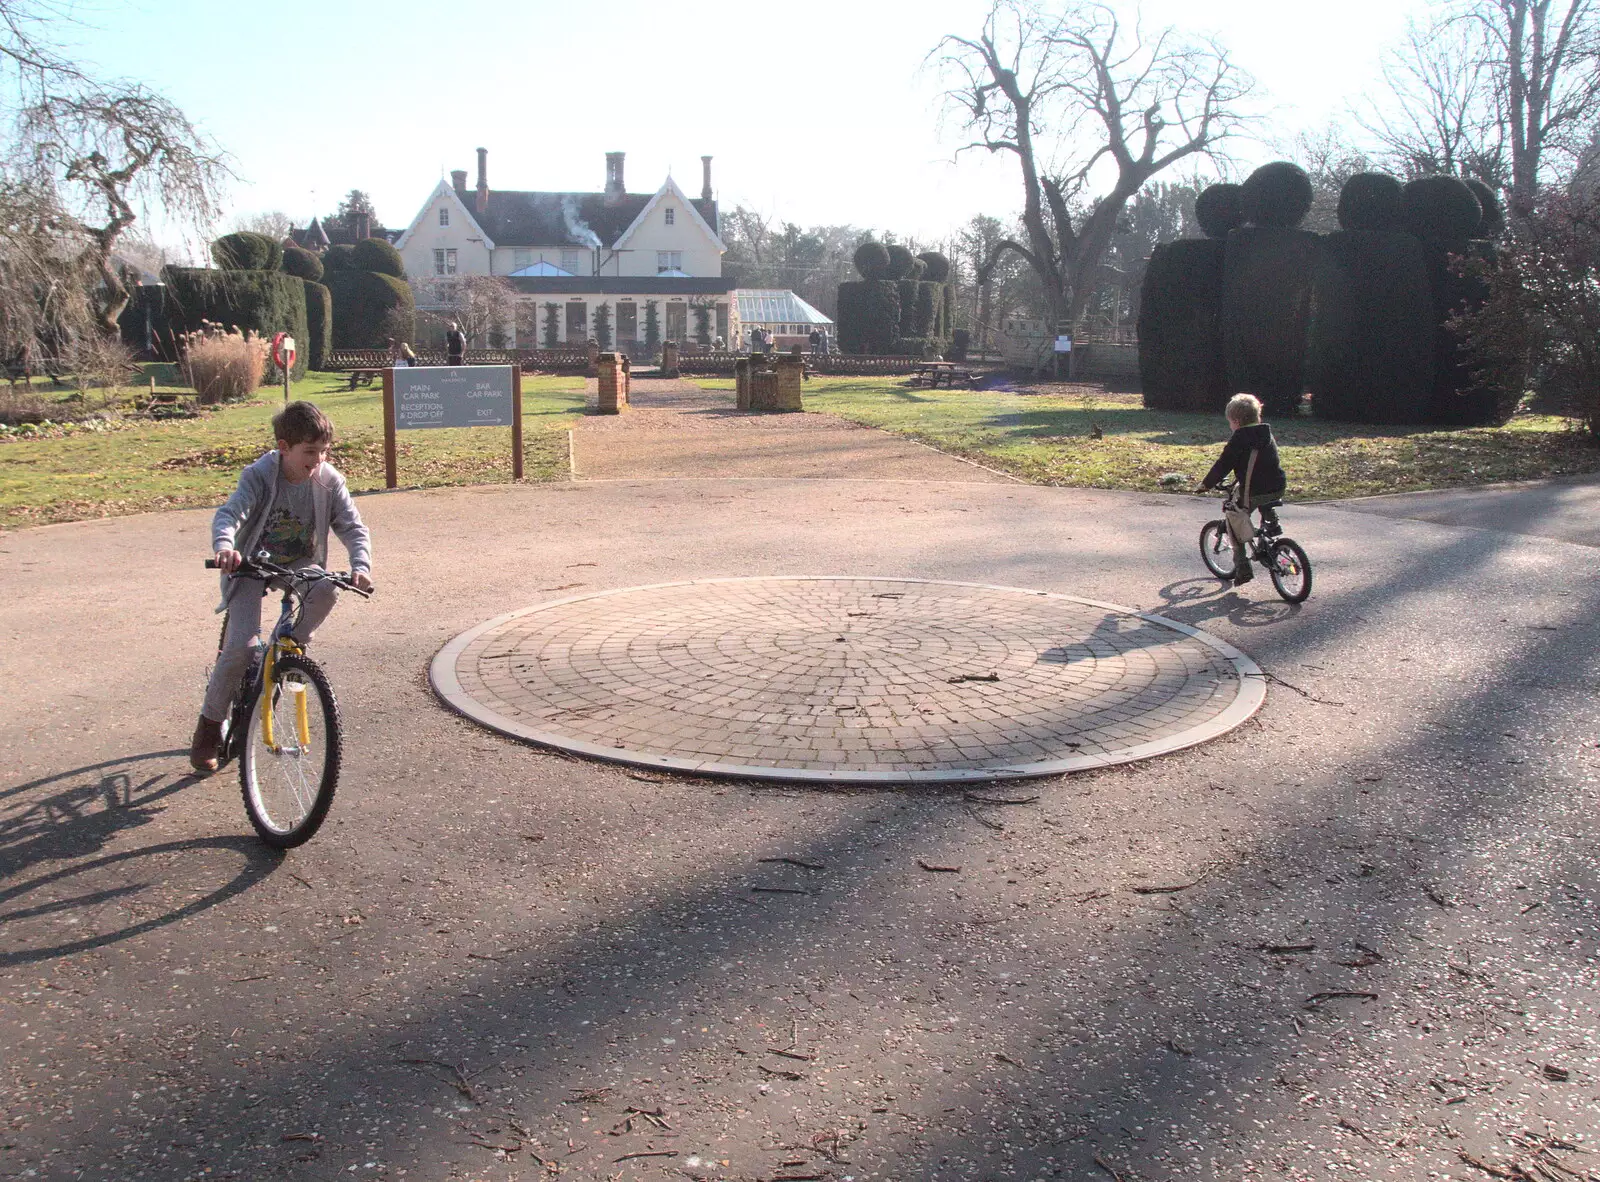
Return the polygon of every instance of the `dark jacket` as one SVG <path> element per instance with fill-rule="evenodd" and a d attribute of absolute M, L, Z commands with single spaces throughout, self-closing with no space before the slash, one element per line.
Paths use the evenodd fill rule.
<path fill-rule="evenodd" d="M 447 332 L 446 337 L 448 355 L 454 359 L 459 359 L 464 356 L 466 345 L 466 339 L 463 332 L 456 330 Z"/>
<path fill-rule="evenodd" d="M 1286 488 L 1286 477 L 1281 466 L 1275 442 L 1269 424 L 1261 423 L 1236 428 L 1218 459 L 1202 482 L 1205 488 L 1213 487 L 1230 473 L 1243 485 L 1252 450 L 1259 452 L 1250 479 L 1249 496 L 1252 503 L 1269 498 L 1268 494 L 1279 494 Z"/>

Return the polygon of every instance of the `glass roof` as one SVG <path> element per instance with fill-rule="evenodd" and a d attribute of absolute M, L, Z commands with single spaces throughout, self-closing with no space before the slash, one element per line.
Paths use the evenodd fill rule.
<path fill-rule="evenodd" d="M 734 292 L 740 321 L 746 324 L 801 324 L 832 325 L 831 320 L 792 291 L 775 289 L 740 289 Z"/>

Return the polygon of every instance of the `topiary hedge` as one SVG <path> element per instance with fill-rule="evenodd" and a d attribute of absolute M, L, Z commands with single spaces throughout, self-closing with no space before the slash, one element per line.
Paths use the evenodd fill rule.
<path fill-rule="evenodd" d="M 915 256 L 922 261 L 925 268 L 922 278 L 928 282 L 937 283 L 944 283 L 949 280 L 951 272 L 951 264 L 948 258 L 940 253 L 931 251 Z"/>
<path fill-rule="evenodd" d="M 1407 233 L 1356 230 L 1333 233 L 1323 238 L 1315 273 L 1312 320 L 1307 345 L 1306 383 L 1312 393 L 1312 410 L 1320 418 L 1368 423 L 1421 423 L 1429 420 L 1434 383 L 1434 312 L 1426 257 L 1419 241 Z M 1400 184 L 1393 183 L 1396 215 Z"/>
<path fill-rule="evenodd" d="M 351 261 L 354 269 L 388 275 L 401 280 L 405 278 L 405 268 L 399 252 L 386 240 L 379 238 L 367 238 L 356 243 L 352 249 Z"/>
<path fill-rule="evenodd" d="M 858 272 L 866 279 L 882 279 L 888 277 L 889 259 L 888 249 L 880 243 L 869 241 L 861 244 L 854 253 L 853 262 Z"/>
<path fill-rule="evenodd" d="M 211 243 L 210 252 L 217 265 L 224 270 L 278 270 L 283 258 L 283 247 L 270 237 L 255 232 L 241 231 L 223 236 Z"/>
<path fill-rule="evenodd" d="M 336 270 L 325 273 L 324 284 L 331 294 L 333 311 L 332 344 L 335 349 L 364 348 L 384 348 L 389 337 L 411 341 L 415 332 L 415 305 L 412 290 L 406 282 L 389 274 L 360 270 Z"/>
<path fill-rule="evenodd" d="M 941 283 L 923 281 L 915 283 L 915 311 L 912 321 L 913 330 L 909 335 L 920 337 L 932 337 L 941 338 L 948 335 L 940 331 L 939 314 L 942 305 L 941 290 L 945 285 Z"/>
<path fill-rule="evenodd" d="M 1221 330 L 1221 312 L 1225 243 L 1217 238 L 1183 239 L 1155 247 L 1141 288 L 1138 327 L 1140 370 L 1144 404 L 1147 408 L 1202 413 L 1221 412 L 1229 396 Z"/>
<path fill-rule="evenodd" d="M 1455 313 L 1480 309 L 1488 294 L 1483 277 L 1473 272 L 1462 273 L 1460 259 L 1476 257 L 1492 263 L 1497 253 L 1495 246 L 1485 240 L 1446 245 L 1438 243 L 1424 243 L 1436 324 L 1433 336 L 1434 358 L 1434 380 L 1429 421 L 1441 425 L 1472 426 L 1503 425 L 1514 413 L 1522 391 L 1518 389 L 1476 390 L 1471 357 L 1447 322 Z"/>
<path fill-rule="evenodd" d="M 1280 226 L 1252 225 L 1232 231 L 1225 242 L 1221 321 L 1229 389 L 1257 395 L 1272 415 L 1296 415 L 1302 396 L 1313 271 L 1319 242 L 1314 234 Z"/>
<path fill-rule="evenodd" d="M 891 353 L 899 334 L 901 308 L 898 284 L 887 280 L 861 280 L 839 284 L 837 327 L 841 351 L 849 353 Z"/>
<path fill-rule="evenodd" d="M 1339 224 L 1344 231 L 1393 232 L 1403 228 L 1402 207 L 1403 186 L 1399 180 L 1387 174 L 1369 172 L 1352 175 L 1342 188 L 1337 210 Z"/>
<path fill-rule="evenodd" d="M 317 282 L 302 279 L 306 304 L 307 335 L 300 347 L 309 369 L 319 371 L 324 370 L 332 345 L 332 328 L 333 322 L 332 297 L 329 288 Z"/>
<path fill-rule="evenodd" d="M 905 278 L 896 281 L 900 309 L 899 328 L 899 335 L 909 337 L 927 336 L 926 327 L 918 323 L 918 289 L 920 285 L 916 280 Z"/>
<path fill-rule="evenodd" d="M 1246 179 L 1241 190 L 1241 205 L 1245 222 L 1254 226 L 1289 228 L 1297 227 L 1310 209 L 1314 198 L 1313 186 L 1307 173 L 1298 166 L 1286 161 L 1278 161 L 1261 166 Z"/>
<path fill-rule="evenodd" d="M 286 273 L 314 283 L 319 282 L 324 272 L 322 261 L 312 252 L 293 245 L 283 248 L 283 257 L 279 268 Z"/>
<path fill-rule="evenodd" d="M 915 260 L 909 249 L 902 245 L 894 244 L 886 247 L 889 262 L 885 278 L 897 280 L 908 279 L 911 275 Z"/>
<path fill-rule="evenodd" d="M 1450 244 L 1466 242 L 1475 235 L 1484 215 L 1479 199 L 1465 182 L 1453 176 L 1432 176 L 1417 179 L 1405 185 L 1402 192 L 1402 217 L 1406 229 L 1424 241 Z"/>
<path fill-rule="evenodd" d="M 354 247 L 349 244 L 338 244 L 329 247 L 323 254 L 322 259 L 325 273 L 341 270 L 356 270 L 353 259 Z"/>
<path fill-rule="evenodd" d="M 1241 185 L 1227 183 L 1210 185 L 1196 198 L 1195 217 L 1203 233 L 1209 238 L 1224 239 L 1231 230 L 1239 227 L 1244 221 Z"/>
<path fill-rule="evenodd" d="M 1486 183 L 1475 178 L 1466 178 L 1465 182 L 1479 200 L 1482 216 L 1474 237 L 1482 239 L 1498 238 L 1505 230 L 1505 212 L 1497 192 Z"/>
<path fill-rule="evenodd" d="M 889 352 L 898 355 L 915 357 L 927 360 L 935 360 L 940 358 L 944 349 L 944 342 L 937 337 L 900 337 L 893 342 Z"/>
<path fill-rule="evenodd" d="M 308 336 L 305 282 L 282 272 L 257 270 L 216 270 L 167 266 L 162 272 L 167 288 L 167 312 L 170 328 L 178 333 L 200 329 L 202 321 L 211 321 L 268 337 L 280 331 L 292 334 L 298 343 Z M 296 378 L 304 375 L 308 362 L 307 350 L 301 349 L 292 372 Z"/>

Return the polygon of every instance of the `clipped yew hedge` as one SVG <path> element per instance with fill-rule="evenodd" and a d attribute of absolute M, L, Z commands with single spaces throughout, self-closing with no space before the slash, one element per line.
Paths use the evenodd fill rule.
<path fill-rule="evenodd" d="M 354 269 L 384 274 L 399 279 L 405 279 L 404 263 L 399 253 L 387 240 L 376 238 L 367 238 L 356 243 L 352 249 L 351 264 Z"/>
<path fill-rule="evenodd" d="M 1229 396 L 1222 341 L 1221 318 L 1225 242 L 1214 238 L 1177 240 L 1156 247 L 1149 262 L 1141 291 L 1138 327 L 1139 359 L 1144 405 L 1151 409 L 1220 414 Z"/>
<path fill-rule="evenodd" d="M 166 309 L 169 327 L 177 333 L 198 330 L 203 320 L 234 327 L 243 332 L 253 332 L 269 338 L 279 331 L 289 333 L 299 342 L 308 336 L 305 281 L 278 271 L 252 270 L 216 270 L 167 266 L 162 273 L 167 289 Z M 293 376 L 302 377 L 308 364 L 307 351 L 301 350 L 293 368 Z"/>
<path fill-rule="evenodd" d="M 324 268 L 322 261 L 315 253 L 293 245 L 284 248 L 280 269 L 286 273 L 314 283 L 319 282 L 323 276 Z"/>
<path fill-rule="evenodd" d="M 866 279 L 841 283 L 838 290 L 838 309 L 837 324 L 840 348 L 845 352 L 859 354 L 891 354 L 900 333 L 901 312 L 899 286 L 895 281 Z"/>
<path fill-rule="evenodd" d="M 1233 391 L 1253 393 L 1262 400 L 1269 414 L 1281 416 L 1297 414 L 1304 388 L 1306 349 L 1314 266 L 1317 258 L 1318 240 L 1314 234 L 1283 226 L 1251 225 L 1230 232 L 1225 243 L 1221 319 L 1229 385 Z"/>
<path fill-rule="evenodd" d="M 1312 393 L 1312 409 L 1318 418 L 1369 423 L 1424 423 L 1430 420 L 1434 386 L 1434 308 L 1426 255 L 1420 241 L 1405 233 L 1346 229 L 1323 237 L 1315 274 L 1312 317 L 1307 348 L 1306 383 Z"/>
<path fill-rule="evenodd" d="M 318 282 L 302 279 L 306 304 L 307 336 L 301 342 L 300 349 L 310 370 L 321 371 L 326 368 L 332 348 L 333 305 L 330 289 Z"/>
<path fill-rule="evenodd" d="M 210 253 L 219 267 L 226 270 L 278 270 L 283 260 L 283 248 L 276 240 L 256 232 L 240 231 L 220 237 L 211 244 Z"/>
<path fill-rule="evenodd" d="M 391 275 L 362 270 L 329 270 L 324 277 L 324 284 L 331 294 L 333 311 L 332 344 L 333 349 L 385 348 L 389 337 L 410 341 L 415 335 L 415 306 L 413 293 L 408 283 Z"/>

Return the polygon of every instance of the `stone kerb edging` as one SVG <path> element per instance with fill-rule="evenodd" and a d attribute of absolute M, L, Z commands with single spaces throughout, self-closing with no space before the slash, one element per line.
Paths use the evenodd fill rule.
<path fill-rule="evenodd" d="M 863 576 L 764 576 L 697 580 L 619 588 L 565 597 L 500 615 L 475 626 L 444 644 L 430 665 L 430 683 L 442 703 L 491 730 L 536 744 L 613 763 L 705 776 L 824 783 L 893 784 L 984 782 L 1055 775 L 1103 768 L 1179 751 L 1227 733 L 1249 719 L 1265 701 L 1265 675 L 1250 657 L 1225 642 L 1179 621 L 1107 603 L 1053 592 L 976 583 Z M 459 662 L 478 640 L 523 618 L 582 603 L 685 588 L 736 589 L 739 584 L 829 584 L 862 583 L 960 589 L 1043 598 L 1138 620 L 1194 641 L 1220 658 L 1238 685 L 1230 701 L 1214 712 L 1174 728 L 1128 724 L 1113 729 L 1128 732 L 1126 744 L 995 766 L 896 767 L 888 769 L 781 766 L 723 758 L 690 757 L 632 748 L 625 742 L 607 742 L 530 723 L 479 700 L 463 681 Z M 474 671 L 465 675 L 481 688 Z M 714 674 L 703 676 L 714 685 Z"/>

